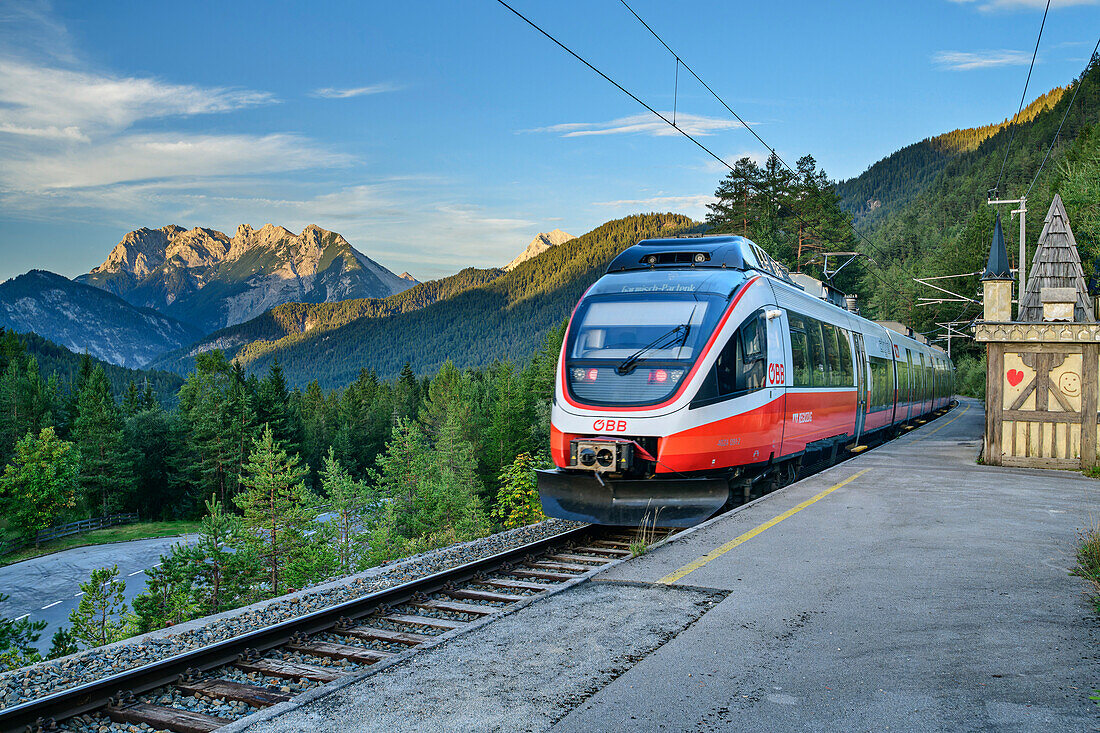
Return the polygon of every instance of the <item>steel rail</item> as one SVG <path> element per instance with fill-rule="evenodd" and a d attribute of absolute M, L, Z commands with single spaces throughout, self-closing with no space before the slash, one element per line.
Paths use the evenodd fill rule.
<path fill-rule="evenodd" d="M 594 533 L 598 535 L 601 529 L 586 525 L 449 569 L 441 571 L 300 616 L 161 660 L 0 710 L 0 730 L 4 733 L 21 733 L 51 719 L 58 722 L 106 706 L 111 698 L 125 691 L 140 694 L 177 681 L 180 676 L 192 668 L 203 672 L 235 662 L 240 654 L 249 649 L 264 651 L 286 644 L 295 633 L 315 634 L 331 628 L 343 617 L 360 618 L 381 605 L 396 605 L 417 593 L 432 593 L 448 583 L 467 581 L 479 573 Z"/>

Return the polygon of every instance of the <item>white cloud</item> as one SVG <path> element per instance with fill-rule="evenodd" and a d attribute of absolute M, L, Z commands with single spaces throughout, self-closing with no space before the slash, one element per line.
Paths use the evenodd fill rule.
<path fill-rule="evenodd" d="M 1041 10 L 1046 7 L 1047 0 L 949 0 L 958 4 L 974 4 L 981 11 L 1024 9 L 1028 8 Z M 1050 0 L 1050 9 L 1074 6 L 1097 4 L 1100 0 Z"/>
<path fill-rule="evenodd" d="M 72 131 L 63 137 L 78 139 L 125 130 L 141 120 L 226 112 L 277 101 L 267 92 L 219 88 L 204 88 L 191 85 L 173 84 L 150 78 L 118 77 L 41 66 L 0 58 L 0 132 L 38 137 L 62 137 L 50 132 L 55 130 Z"/>
<path fill-rule="evenodd" d="M 671 136 L 681 134 L 662 120 L 649 113 L 642 113 L 605 122 L 593 123 L 565 123 L 529 130 L 529 132 L 539 132 L 560 133 L 564 137 L 572 137 L 621 134 L 644 134 L 652 136 Z M 676 123 L 680 129 L 694 136 L 706 136 L 718 131 L 739 128 L 743 125 L 733 120 L 680 113 L 676 117 Z M 671 111 L 660 112 L 670 120 L 674 117 Z"/>
<path fill-rule="evenodd" d="M 4 189 L 40 192 L 62 189 L 79 189 L 158 179 L 170 180 L 223 176 L 244 176 L 340 165 L 350 162 L 348 157 L 327 151 L 308 141 L 291 135 L 197 135 L 174 133 L 121 135 L 98 144 L 77 146 L 63 154 L 43 153 L 6 161 L 0 176 L 0 184 Z"/>
<path fill-rule="evenodd" d="M 156 183 L 142 189 L 143 195 L 188 189 L 200 180 L 242 178 L 345 165 L 352 160 L 301 136 L 277 133 L 225 134 L 172 131 L 171 119 L 198 115 L 223 114 L 278 101 L 268 92 L 172 83 L 150 78 L 92 73 L 0 57 L 0 207 L 9 216 L 33 218 L 51 210 L 104 206 L 115 212 L 136 210 L 135 183 Z M 142 123 L 163 119 L 157 132 L 142 131 Z"/>
<path fill-rule="evenodd" d="M 703 220 L 708 212 L 707 205 L 716 201 L 715 197 L 709 194 L 669 195 L 659 193 L 656 195 L 645 198 L 616 200 L 600 202 L 595 202 L 591 205 L 611 210 L 614 215 L 624 215 L 643 212 L 662 212 L 669 211 L 687 215 L 697 220 Z"/>
<path fill-rule="evenodd" d="M 942 69 L 951 70 L 970 70 L 1015 65 L 1028 65 L 1031 61 L 1031 54 L 1023 51 L 1005 50 L 985 50 L 976 52 L 952 51 L 942 51 L 935 53 L 932 57 L 932 61 Z"/>
<path fill-rule="evenodd" d="M 401 89 L 399 85 L 387 82 L 380 83 L 356 88 L 334 88 L 330 87 L 317 89 L 310 94 L 313 96 L 323 98 L 342 99 L 397 91 Z"/>
<path fill-rule="evenodd" d="M 595 202 L 593 205 L 620 208 L 631 208 L 646 207 L 650 210 L 663 210 L 687 207 L 698 209 L 718 200 L 712 195 L 706 194 L 696 194 L 698 195 L 658 196 L 641 199 L 631 199 L 601 202 Z"/>

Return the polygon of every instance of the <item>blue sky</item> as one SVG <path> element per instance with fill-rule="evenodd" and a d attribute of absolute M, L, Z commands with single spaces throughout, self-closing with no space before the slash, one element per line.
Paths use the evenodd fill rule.
<path fill-rule="evenodd" d="M 232 233 L 237 225 L 272 222 L 299 231 L 310 222 L 340 232 L 365 253 L 398 273 L 406 269 L 421 280 L 509 261 L 537 232 L 560 228 L 578 236 L 610 219 L 641 211 L 679 211 L 699 218 L 724 169 L 492 0 L 381 2 L 56 2 L 0 1 L 0 280 L 37 267 L 73 276 L 97 266 L 125 233 L 142 226 L 206 226 Z M 632 5 L 756 131 L 790 161 L 811 152 L 832 178 L 849 178 L 901 146 L 940 132 L 1004 119 L 1016 110 L 1045 0 L 926 0 L 906 3 L 775 0 L 766 3 L 635 0 Z M 660 111 L 673 107 L 674 61 L 616 0 L 516 0 L 513 5 Z M 1053 0 L 1028 98 L 1068 81 L 1080 72 L 1100 29 L 1098 0 Z M 680 73 L 678 115 L 727 161 L 764 152 L 703 89 Z"/>

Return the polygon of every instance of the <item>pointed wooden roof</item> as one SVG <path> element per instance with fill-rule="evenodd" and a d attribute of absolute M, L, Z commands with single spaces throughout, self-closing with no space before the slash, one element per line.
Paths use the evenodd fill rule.
<path fill-rule="evenodd" d="M 1091 322 L 1096 320 L 1085 283 L 1077 246 L 1063 203 L 1059 195 L 1055 195 L 1046 217 L 1036 252 L 1029 270 L 1025 293 L 1019 303 L 1019 322 L 1041 322 L 1043 318 L 1043 309 L 1040 297 L 1041 289 L 1045 287 L 1075 288 L 1077 297 L 1073 320 L 1079 322 Z"/>
<path fill-rule="evenodd" d="M 986 268 L 981 279 L 982 281 L 991 280 L 1010 280 L 1014 279 L 1011 273 L 999 213 L 996 216 L 994 231 Z"/>

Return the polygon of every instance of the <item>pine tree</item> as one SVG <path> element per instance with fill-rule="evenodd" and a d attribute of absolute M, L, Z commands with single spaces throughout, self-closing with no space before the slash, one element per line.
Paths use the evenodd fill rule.
<path fill-rule="evenodd" d="M 416 417 L 421 399 L 419 383 L 411 367 L 410 363 L 406 361 L 397 380 L 396 389 L 396 408 L 400 417 Z"/>
<path fill-rule="evenodd" d="M 141 408 L 141 402 L 142 396 L 133 380 L 130 380 L 121 405 L 121 413 L 124 418 L 133 417 Z"/>
<path fill-rule="evenodd" d="M 202 556 L 193 546 L 183 543 L 177 543 L 172 546 L 167 554 L 161 555 L 157 565 L 144 571 L 147 578 L 145 589 L 133 599 L 133 612 L 129 618 L 129 624 L 134 633 L 144 633 L 190 620 L 199 607 L 194 586 L 196 570 L 203 562 Z"/>
<path fill-rule="evenodd" d="M 290 456 L 277 444 L 271 426 L 265 425 L 260 437 L 254 440 L 252 453 L 241 480 L 244 490 L 233 499 L 242 511 L 247 529 L 247 542 L 262 560 L 265 567 L 271 595 L 278 595 L 284 587 L 289 566 L 305 560 L 311 549 L 307 536 L 309 530 L 314 529 L 316 499 L 305 488 L 303 481 L 309 468 L 299 465 L 298 455 Z"/>
<path fill-rule="evenodd" d="M 277 441 L 291 452 L 296 452 L 300 443 L 300 436 L 291 404 L 291 398 L 282 368 L 277 359 L 271 364 L 267 375 L 260 381 L 257 389 L 255 410 L 258 424 L 269 424 Z"/>
<path fill-rule="evenodd" d="M 419 533 L 428 535 L 440 533 L 451 543 L 479 537 L 487 527 L 479 494 L 483 491 L 477 475 L 477 462 L 470 444 L 465 440 L 457 411 L 450 412 L 432 452 L 432 471 L 418 500 L 417 525 L 421 528 Z"/>
<path fill-rule="evenodd" d="M 59 516 L 76 506 L 79 470 L 79 456 L 72 444 L 59 440 L 52 427 L 46 427 L 36 436 L 30 433 L 17 444 L 15 456 L 0 478 L 0 498 L 10 528 L 18 530 L 24 537 L 34 537 L 37 546 L 37 532 L 52 525 Z"/>
<path fill-rule="evenodd" d="M 363 527 L 367 519 L 368 510 L 373 503 L 365 485 L 351 477 L 337 459 L 335 451 L 331 446 L 324 461 L 321 479 L 322 489 L 334 519 L 329 524 L 332 528 L 338 567 L 344 573 L 351 573 L 360 563 L 363 552 Z"/>
<path fill-rule="evenodd" d="M 398 416 L 395 421 L 386 450 L 376 458 L 376 467 L 369 474 L 379 496 L 387 502 L 394 523 L 393 530 L 398 536 L 409 538 L 424 534 L 425 528 L 419 524 L 417 504 L 431 470 L 430 448 L 421 428 L 414 421 Z"/>
<path fill-rule="evenodd" d="M 536 460 L 528 453 L 522 453 L 516 457 L 512 464 L 502 471 L 499 478 L 501 484 L 496 505 L 492 516 L 506 528 L 511 528 L 532 524 L 545 519 L 537 488 L 535 469 L 549 463 L 544 459 Z"/>
<path fill-rule="evenodd" d="M 130 472 L 131 463 L 123 444 L 122 421 L 110 392 L 105 372 L 101 366 L 96 366 L 81 388 L 77 403 L 77 416 L 74 433 L 81 460 L 81 482 L 87 502 L 105 515 L 120 508 L 132 489 L 133 478 Z"/>
<path fill-rule="evenodd" d="M 65 627 L 59 627 L 51 638 L 51 645 L 47 655 L 47 659 L 56 659 L 77 653 L 79 648 L 75 637 L 69 629 Z"/>
<path fill-rule="evenodd" d="M 531 402 L 513 365 L 506 362 L 495 362 L 488 371 L 490 405 L 488 405 L 489 421 L 483 446 L 484 476 L 486 484 L 496 479 L 502 469 L 513 461 L 515 456 L 529 449 L 530 427 L 534 422 Z"/>
<path fill-rule="evenodd" d="M 197 560 L 191 569 L 196 599 L 203 615 L 218 613 L 248 601 L 251 585 L 259 579 L 261 570 L 256 556 L 246 548 L 244 523 L 241 518 L 225 511 L 223 505 L 212 496 L 206 503 L 207 514 L 203 519 L 197 540 L 192 549 Z"/>
<path fill-rule="evenodd" d="M 41 657 L 34 644 L 40 637 L 41 631 L 48 625 L 45 620 L 32 621 L 27 618 L 23 618 L 17 621 L 6 618 L 0 617 L 0 671 L 15 669 L 22 666 L 40 661 Z M 0 592 L 0 604 L 5 603 L 10 597 Z"/>
<path fill-rule="evenodd" d="M 124 625 L 122 621 L 128 611 L 125 602 L 125 582 L 118 579 L 118 567 L 115 565 L 110 568 L 100 568 L 93 570 L 88 581 L 79 585 L 82 595 L 78 607 L 70 613 L 69 620 L 74 638 L 86 648 L 101 646 L 124 638 Z"/>
<path fill-rule="evenodd" d="M 764 216 L 766 206 L 761 196 L 764 185 L 764 173 L 756 163 L 746 156 L 736 162 L 733 169 L 723 178 L 715 192 L 716 202 L 706 205 L 711 210 L 706 220 L 713 233 L 729 233 L 752 238 L 756 234 L 758 221 Z"/>

